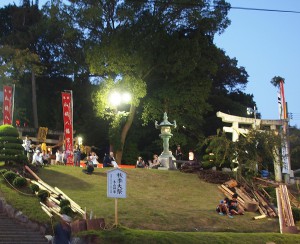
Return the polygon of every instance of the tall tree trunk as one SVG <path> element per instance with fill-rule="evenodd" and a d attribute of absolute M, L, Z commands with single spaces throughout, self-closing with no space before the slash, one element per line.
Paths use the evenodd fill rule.
<path fill-rule="evenodd" d="M 33 116 L 34 128 L 38 128 L 38 118 L 37 107 L 36 90 L 36 79 L 34 71 L 32 71 L 32 79 L 31 77 L 32 85 L 32 102 Z"/>
<path fill-rule="evenodd" d="M 121 149 L 117 151 L 116 152 L 116 160 L 118 164 L 122 164 L 121 163 L 123 152 L 123 150 L 125 142 L 128 132 L 131 127 L 135 114 L 136 108 L 134 105 L 131 105 L 130 108 L 128 120 L 126 122 L 122 130 L 121 137 Z"/>

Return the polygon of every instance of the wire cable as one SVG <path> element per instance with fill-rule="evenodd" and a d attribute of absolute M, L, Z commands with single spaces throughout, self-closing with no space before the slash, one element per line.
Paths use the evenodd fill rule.
<path fill-rule="evenodd" d="M 300 14 L 300 11 L 287 10 L 283 10 L 267 9 L 256 8 L 240 7 L 229 7 L 232 9 L 243 10 L 258 11 L 276 12 L 283 13 L 291 13 Z"/>

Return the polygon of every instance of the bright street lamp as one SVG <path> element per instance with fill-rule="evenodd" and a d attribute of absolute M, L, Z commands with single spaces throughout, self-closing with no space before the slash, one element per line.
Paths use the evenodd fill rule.
<path fill-rule="evenodd" d="M 254 125 L 256 128 L 256 114 L 257 112 L 256 107 L 255 105 L 253 109 L 249 107 L 247 107 L 247 114 L 250 115 L 254 114 Z"/>
<path fill-rule="evenodd" d="M 249 107 L 247 107 L 247 114 L 250 115 L 254 114 L 254 118 L 256 119 L 256 115 L 257 111 L 255 105 L 253 109 Z"/>
<path fill-rule="evenodd" d="M 122 103 L 128 104 L 131 100 L 131 95 L 127 92 L 123 93 L 115 92 L 117 91 L 113 92 L 109 95 L 109 103 L 114 106 L 117 106 L 121 104 Z"/>
<path fill-rule="evenodd" d="M 79 146 L 81 146 L 83 141 L 83 138 L 82 137 L 78 137 L 78 142 Z"/>

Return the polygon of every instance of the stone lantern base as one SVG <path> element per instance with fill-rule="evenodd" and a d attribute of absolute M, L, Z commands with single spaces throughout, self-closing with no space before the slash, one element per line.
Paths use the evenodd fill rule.
<path fill-rule="evenodd" d="M 175 160 L 175 158 L 172 154 L 171 151 L 168 153 L 163 152 L 158 158 L 159 161 L 162 166 L 161 169 L 171 169 L 175 167 L 169 165 L 169 159 L 171 156 L 172 160 Z"/>

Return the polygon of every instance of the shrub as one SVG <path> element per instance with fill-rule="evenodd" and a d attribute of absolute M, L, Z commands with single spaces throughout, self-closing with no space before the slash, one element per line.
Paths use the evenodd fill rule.
<path fill-rule="evenodd" d="M 202 162 L 202 167 L 205 169 L 209 169 L 213 167 L 214 166 L 211 162 L 207 161 L 203 161 L 205 162 Z"/>
<path fill-rule="evenodd" d="M 48 196 L 49 198 L 49 192 L 45 190 L 39 190 L 38 192 L 38 196 L 41 202 L 45 202 L 47 198 Z"/>
<path fill-rule="evenodd" d="M 1 125 L 0 128 L 0 159 L 1 161 L 5 161 L 6 164 L 12 162 L 22 163 L 23 162 L 27 162 L 27 158 L 24 154 L 24 150 L 22 146 L 22 141 L 19 137 L 19 134 L 17 129 L 10 125 Z"/>
<path fill-rule="evenodd" d="M 65 214 L 69 216 L 73 216 L 74 214 L 74 213 L 71 208 L 70 206 L 64 206 L 62 207 L 61 208 L 60 213 L 63 214 Z"/>
<path fill-rule="evenodd" d="M 59 205 L 61 208 L 65 206 L 70 206 L 70 201 L 65 199 L 63 199 L 60 201 L 60 205 Z"/>
<path fill-rule="evenodd" d="M 25 178 L 21 177 L 17 176 L 19 177 L 16 177 L 13 181 L 13 185 L 16 187 L 22 187 L 27 185 L 27 180 Z"/>
<path fill-rule="evenodd" d="M 29 188 L 31 189 L 33 193 L 40 191 L 39 190 L 39 186 L 35 184 L 30 184 Z"/>
<path fill-rule="evenodd" d="M 0 172 L 0 176 L 1 176 L 7 172 L 7 169 L 1 169 Z"/>
<path fill-rule="evenodd" d="M 8 172 L 4 173 L 4 178 L 10 183 L 12 183 L 14 179 L 18 176 L 17 174 L 11 171 L 6 171 Z"/>
<path fill-rule="evenodd" d="M 300 220 L 300 209 L 296 208 L 293 207 L 292 210 L 293 215 L 294 219 L 295 222 Z"/>
<path fill-rule="evenodd" d="M 276 189 L 273 187 L 268 187 L 264 188 L 266 192 L 270 195 L 271 199 L 269 199 L 272 203 L 277 204 Z"/>

